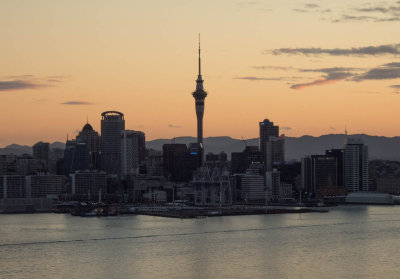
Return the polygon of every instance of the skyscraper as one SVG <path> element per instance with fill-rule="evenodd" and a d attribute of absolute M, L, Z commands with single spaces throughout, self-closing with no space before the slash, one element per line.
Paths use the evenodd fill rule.
<path fill-rule="evenodd" d="M 279 137 L 279 126 L 275 126 L 273 122 L 269 121 L 268 119 L 264 119 L 263 122 L 259 122 L 260 135 L 259 138 L 260 151 L 263 157 L 265 169 L 267 171 L 272 171 L 274 163 L 278 162 L 280 163 L 284 162 L 285 147 L 284 144 L 284 136 Z"/>
<path fill-rule="evenodd" d="M 143 148 L 145 151 L 145 136 L 143 132 L 130 130 L 124 130 L 121 135 L 121 172 L 122 176 L 130 175 L 139 174 L 139 166 L 141 159 L 141 152 L 143 152 Z"/>
<path fill-rule="evenodd" d="M 346 140 L 344 151 L 344 176 L 345 186 L 347 191 L 351 192 L 368 191 L 368 147 L 364 145 L 363 141 L 360 139 L 350 138 Z"/>
<path fill-rule="evenodd" d="M 264 119 L 263 122 L 259 122 L 259 146 L 260 150 L 264 155 L 266 148 L 266 144 L 269 140 L 270 142 L 270 137 L 279 137 L 279 126 L 274 126 L 274 123 L 269 121 L 269 119 Z"/>
<path fill-rule="evenodd" d="M 49 166 L 50 148 L 50 147 L 49 143 L 40 141 L 33 146 L 33 157 L 35 161 L 41 164 L 41 171 L 47 171 Z"/>
<path fill-rule="evenodd" d="M 196 89 L 192 94 L 195 99 L 195 104 L 197 120 L 197 142 L 202 148 L 203 140 L 203 125 L 204 105 L 204 101 L 207 95 L 206 91 L 204 91 L 203 85 L 203 81 L 201 73 L 201 62 L 200 51 L 201 53 L 200 44 L 200 39 L 199 42 L 199 46 L 198 53 L 199 51 L 198 64 L 198 77 L 196 81 Z"/>
<path fill-rule="evenodd" d="M 89 155 L 89 168 L 92 169 L 96 169 L 96 170 L 100 169 L 100 137 L 97 131 L 95 131 L 89 123 L 86 123 L 82 129 L 79 133 L 76 139 L 87 144 L 87 148 Z"/>
<path fill-rule="evenodd" d="M 103 169 L 109 174 L 119 175 L 121 167 L 121 132 L 125 129 L 125 125 L 124 114 L 120 112 L 114 111 L 106 111 L 101 114 L 102 118 L 101 123 L 101 149 L 102 153 L 101 156 Z"/>

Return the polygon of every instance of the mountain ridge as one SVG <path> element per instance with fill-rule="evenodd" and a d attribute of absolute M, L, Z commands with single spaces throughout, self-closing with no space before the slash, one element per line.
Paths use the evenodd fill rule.
<path fill-rule="evenodd" d="M 300 158 L 309 155 L 320 154 L 324 154 L 325 150 L 333 148 L 343 148 L 346 136 L 343 134 L 328 134 L 316 137 L 308 135 L 304 135 L 300 137 L 285 137 L 285 146 L 286 160 L 300 160 Z M 400 160 L 400 137 L 373 136 L 364 134 L 347 135 L 350 137 L 361 138 L 369 148 L 370 159 Z M 227 153 L 229 157 L 232 152 L 240 152 L 244 150 L 245 145 L 252 146 L 257 146 L 259 138 L 241 139 L 237 139 L 227 136 L 220 136 L 218 137 L 210 137 L 204 138 L 205 153 L 211 152 L 216 153 L 223 151 Z M 157 150 L 162 150 L 162 145 L 169 143 L 182 143 L 187 144 L 191 142 L 196 142 L 196 138 L 189 136 L 183 136 L 170 139 L 165 138 L 152 140 L 146 142 L 146 147 Z M 12 154 L 21 155 L 25 153 L 32 154 L 32 147 L 25 145 L 12 144 L 0 149 L 0 154 Z M 61 142 L 55 142 L 50 144 L 50 148 L 64 148 L 65 144 Z"/>

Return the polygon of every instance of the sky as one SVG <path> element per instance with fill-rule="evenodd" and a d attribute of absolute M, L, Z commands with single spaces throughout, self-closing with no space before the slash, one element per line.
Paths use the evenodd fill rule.
<path fill-rule="evenodd" d="M 197 76 L 197 58 L 198 34 L 201 33 L 202 69 L 205 90 L 209 93 L 205 102 L 204 137 L 225 136 L 249 138 L 258 137 L 258 123 L 266 118 L 280 126 L 281 132 L 289 136 L 318 135 L 344 132 L 345 128 L 352 134 L 361 133 L 391 137 L 399 136 L 400 96 L 400 1 L 328 0 L 295 1 L 291 0 L 268 1 L 188 0 L 151 1 L 119 0 L 57 0 L 0 0 L 0 109 L 0 146 L 16 143 L 31 145 L 38 141 L 65 141 L 67 134 L 73 138 L 87 121 L 100 133 L 101 112 L 115 110 L 125 113 L 126 129 L 145 131 L 147 140 L 183 136 L 196 136 L 196 120 L 193 93 Z"/>

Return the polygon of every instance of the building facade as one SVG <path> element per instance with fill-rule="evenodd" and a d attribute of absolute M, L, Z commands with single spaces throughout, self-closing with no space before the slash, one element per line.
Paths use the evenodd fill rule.
<path fill-rule="evenodd" d="M 114 111 L 106 111 L 101 114 L 102 118 L 101 123 L 101 151 L 102 169 L 109 174 L 120 175 L 121 169 L 121 134 L 124 129 L 125 131 L 125 123 L 124 114 L 120 112 Z"/>
<path fill-rule="evenodd" d="M 352 192 L 361 192 L 368 191 L 369 189 L 368 156 L 368 148 L 361 139 L 349 138 L 346 141 L 344 149 L 344 180 L 347 191 Z"/>

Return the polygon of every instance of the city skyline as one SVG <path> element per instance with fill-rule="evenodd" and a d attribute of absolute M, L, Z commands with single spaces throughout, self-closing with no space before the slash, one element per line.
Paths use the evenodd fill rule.
<path fill-rule="evenodd" d="M 162 2 L 155 8 L 154 4 L 123 1 L 110 5 L 105 1 L 88 2 L 77 4 L 66 2 L 39 1 L 22 3 L 4 2 L 0 4 L 1 23 L 8 28 L 1 31 L 5 42 L 0 48 L 3 64 L 0 74 L 1 109 L 5 117 L 1 118 L 0 147 L 15 143 L 31 145 L 38 141 L 63 141 L 68 133 L 73 138 L 88 116 L 90 123 L 96 131 L 100 131 L 100 115 L 102 111 L 114 110 L 123 112 L 128 120 L 127 129 L 144 131 L 148 139 L 196 136 L 196 123 L 192 95 L 194 77 L 197 73 L 197 33 L 202 32 L 203 68 L 209 94 L 204 121 L 204 137 L 227 135 L 236 138 L 257 138 L 257 123 L 266 117 L 279 124 L 282 133 L 291 136 L 343 133 L 346 126 L 352 134 L 361 133 L 391 137 L 397 135 L 396 122 L 400 113 L 396 109 L 399 104 L 398 87 L 400 46 L 395 39 L 399 20 L 398 9 L 400 4 L 395 1 L 366 3 L 365 1 L 337 2 L 322 1 L 265 3 L 260 1 L 241 2 L 223 1 L 218 2 L 204 1 L 201 6 L 194 3 Z"/>

